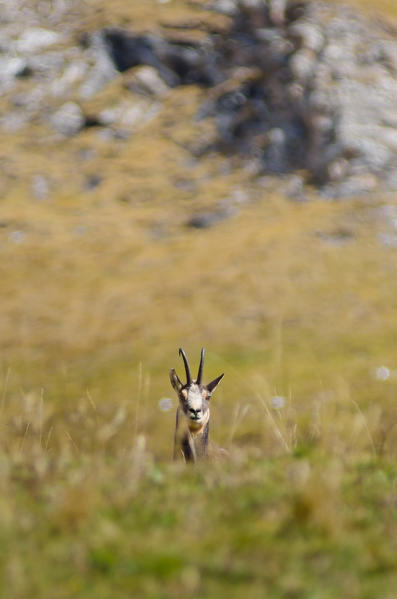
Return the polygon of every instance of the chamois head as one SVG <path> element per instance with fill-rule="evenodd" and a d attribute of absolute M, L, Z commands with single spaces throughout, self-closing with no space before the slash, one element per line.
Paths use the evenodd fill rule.
<path fill-rule="evenodd" d="M 180 347 L 179 353 L 182 357 L 184 362 L 186 375 L 186 384 L 182 383 L 174 369 L 170 370 L 170 380 L 173 387 L 178 395 L 180 406 L 188 421 L 189 430 L 195 430 L 200 429 L 208 422 L 209 414 L 209 401 L 212 394 L 224 375 L 222 374 L 206 385 L 202 385 L 202 377 L 204 362 L 204 347 L 201 351 L 201 358 L 196 380 L 192 379 L 188 362 L 185 352 Z"/>

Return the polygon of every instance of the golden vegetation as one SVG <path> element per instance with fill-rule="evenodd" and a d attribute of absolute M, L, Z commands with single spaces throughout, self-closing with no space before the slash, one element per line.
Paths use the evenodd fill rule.
<path fill-rule="evenodd" d="M 0 530 L 4 549 L 3 579 L 12 597 L 167 597 L 241 597 L 263 597 L 264 586 L 272 597 L 393 597 L 395 592 L 395 501 L 397 326 L 395 249 L 383 246 L 376 235 L 385 225 L 377 209 L 394 198 L 361 198 L 331 203 L 313 197 L 307 202 L 295 204 L 252 178 L 243 167 L 214 154 L 195 161 L 188 148 L 211 125 L 194 124 L 191 119 L 206 92 L 188 88 L 171 91 L 157 117 L 126 140 L 106 142 L 94 127 L 62 144 L 38 125 L 17 134 L 3 134 L 0 144 L 2 204 L 0 238 L 2 389 L 1 395 Z M 160 412 L 158 401 L 172 394 L 167 377 L 181 343 L 193 357 L 203 344 L 207 349 L 206 377 L 225 370 L 226 376 L 214 399 L 211 436 L 231 450 L 231 462 L 186 471 L 170 463 L 174 412 Z M 164 20 L 197 16 L 197 11 L 177 0 L 170 2 L 85 2 L 80 27 L 116 24 L 151 30 Z M 186 227 L 189 218 L 235 196 L 248 198 L 230 218 L 204 231 Z M 121 77 L 85 106 L 88 113 L 127 93 Z M 32 195 L 32 178 L 43 173 L 51 180 L 48 199 L 38 201 Z M 87 178 L 99 174 L 101 184 L 87 192 Z M 286 402 L 278 408 L 273 400 L 280 395 Z"/>

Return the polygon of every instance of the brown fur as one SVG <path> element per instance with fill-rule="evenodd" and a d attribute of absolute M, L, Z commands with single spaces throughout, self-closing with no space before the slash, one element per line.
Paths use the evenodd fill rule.
<path fill-rule="evenodd" d="M 223 377 L 223 374 L 206 385 L 202 385 L 201 381 L 204 359 L 204 349 L 202 349 L 201 358 L 197 379 L 192 380 L 190 370 L 185 353 L 180 348 L 179 352 L 184 359 L 187 381 L 184 386 L 173 368 L 170 372 L 171 384 L 177 393 L 179 400 L 179 405 L 177 410 L 174 440 L 174 460 L 181 456 L 186 462 L 195 462 L 199 459 L 205 458 L 208 454 L 209 432 L 209 421 L 210 417 L 209 402 L 211 395 Z"/>

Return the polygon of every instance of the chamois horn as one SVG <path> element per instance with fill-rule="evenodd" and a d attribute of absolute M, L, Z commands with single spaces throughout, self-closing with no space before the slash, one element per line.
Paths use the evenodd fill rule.
<path fill-rule="evenodd" d="M 189 366 L 187 358 L 185 353 L 183 349 L 181 348 L 179 348 L 179 355 L 182 356 L 184 362 L 186 374 L 186 378 L 187 380 L 186 384 L 189 385 L 192 383 L 192 380 Z"/>
<path fill-rule="evenodd" d="M 201 353 L 200 363 L 199 367 L 198 372 L 196 383 L 199 385 L 200 385 L 202 381 L 202 377 L 204 362 L 204 358 L 205 352 L 204 348 L 202 348 Z"/>

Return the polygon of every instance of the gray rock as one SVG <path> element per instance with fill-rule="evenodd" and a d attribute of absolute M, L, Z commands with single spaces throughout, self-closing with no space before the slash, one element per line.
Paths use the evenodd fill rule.
<path fill-rule="evenodd" d="M 187 223 L 189 227 L 197 229 L 204 229 L 209 228 L 225 220 L 234 214 L 235 214 L 236 209 L 229 209 L 227 208 L 219 209 L 212 211 L 208 211 L 200 213 L 192 217 Z"/>
<path fill-rule="evenodd" d="M 149 66 L 143 66 L 138 68 L 137 68 L 134 74 L 134 78 L 129 87 L 132 91 L 143 93 L 157 97 L 163 97 L 168 93 L 169 87 L 161 77 L 160 77 L 156 68 Z"/>
<path fill-rule="evenodd" d="M 52 116 L 50 120 L 52 125 L 58 132 L 67 137 L 77 134 L 85 125 L 86 119 L 80 106 L 74 102 L 67 102 L 60 107 Z"/>
<path fill-rule="evenodd" d="M 26 59 L 22 57 L 18 56 L 11 56 L 9 57 L 5 57 L 0 60 L 0 75 L 2 79 L 12 79 L 23 76 L 27 72 L 28 68 L 28 63 Z"/>
<path fill-rule="evenodd" d="M 273 128 L 267 132 L 267 146 L 264 151 L 264 162 L 268 171 L 278 173 L 282 173 L 286 170 L 288 162 L 288 150 L 287 145 L 288 141 L 286 131 L 280 128 Z"/>
<path fill-rule="evenodd" d="M 102 66 L 98 64 L 93 68 L 89 72 L 85 80 L 81 85 L 79 90 L 79 94 L 81 99 L 89 99 L 102 90 L 105 85 L 115 77 L 117 76 L 117 71 L 108 67 L 102 68 Z"/>
<path fill-rule="evenodd" d="M 17 51 L 21 53 L 30 54 L 61 42 L 62 36 L 57 32 L 37 27 L 33 27 L 31 28 L 25 29 L 15 44 Z"/>
<path fill-rule="evenodd" d="M 120 119 L 120 127 L 135 127 L 144 125 L 148 122 L 156 115 L 158 111 L 157 106 L 153 105 L 149 105 L 144 101 L 138 102 L 131 105 L 125 110 L 123 112 Z"/>
<path fill-rule="evenodd" d="M 322 194 L 327 197 L 332 198 L 340 198 L 356 196 L 366 194 L 372 191 L 376 188 L 378 181 L 375 175 L 367 174 L 361 175 L 353 175 L 337 184 L 328 184 L 322 188 Z"/>
<path fill-rule="evenodd" d="M 47 199 L 49 192 L 49 183 L 46 177 L 42 175 L 38 174 L 33 177 L 32 182 L 32 192 L 35 199 L 39 200 L 43 200 Z"/>
<path fill-rule="evenodd" d="M 95 173 L 87 177 L 84 188 L 86 191 L 90 191 L 94 189 L 100 185 L 102 181 L 102 177 L 98 174 Z"/>
<path fill-rule="evenodd" d="M 238 0 L 215 0 L 208 6 L 213 10 L 222 14 L 228 15 L 232 15 L 236 12 L 237 8 Z"/>
<path fill-rule="evenodd" d="M 4 55 L 6 56 L 0 56 L 0 94 L 6 93 L 15 87 L 17 78 L 28 74 L 28 67 L 27 62 L 23 57 L 10 56 Z"/>
<path fill-rule="evenodd" d="M 389 233 L 380 233 L 377 235 L 378 241 L 384 246 L 393 249 L 397 248 L 397 234 Z"/>
<path fill-rule="evenodd" d="M 294 24 L 289 29 L 289 35 L 296 40 L 299 46 L 312 51 L 318 53 L 324 48 L 325 42 L 325 38 L 321 27 L 315 23 L 303 20 L 301 20 Z"/>
<path fill-rule="evenodd" d="M 45 95 L 45 91 L 42 86 L 36 86 L 26 91 L 19 93 L 13 95 L 11 99 L 13 106 L 24 109 L 23 110 L 24 115 L 28 118 L 33 114 L 38 112 L 41 108 Z"/>
<path fill-rule="evenodd" d="M 110 108 L 103 110 L 98 116 L 98 120 L 99 124 L 106 126 L 116 125 L 122 128 L 134 128 L 145 124 L 151 120 L 158 112 L 160 106 L 156 103 L 150 102 L 145 99 L 141 99 L 137 101 L 124 101 Z"/>
<path fill-rule="evenodd" d="M 80 87 L 79 92 L 81 99 L 87 99 L 93 96 L 101 90 L 106 84 L 117 76 L 118 72 L 110 55 L 102 32 L 97 32 L 89 37 L 89 43 L 85 53 L 89 61 L 92 65 L 87 74 L 84 81 Z"/>
<path fill-rule="evenodd" d="M 340 247 L 345 245 L 350 242 L 354 241 L 355 237 L 353 231 L 345 228 L 341 228 L 334 231 L 328 232 L 317 232 L 318 237 L 322 239 L 327 245 L 335 247 Z"/>
<path fill-rule="evenodd" d="M 18 111 L 10 111 L 4 115 L 0 116 L 0 124 L 3 130 L 9 133 L 13 133 L 18 131 L 22 129 L 26 126 L 29 121 L 29 115 L 24 112 Z"/>
<path fill-rule="evenodd" d="M 56 77 L 51 83 L 50 88 L 50 93 L 55 97 L 60 97 L 64 96 L 74 89 L 74 87 L 80 84 L 81 85 L 88 70 L 88 66 L 86 62 L 82 60 L 77 60 L 66 66 L 63 73 L 60 77 Z"/>
<path fill-rule="evenodd" d="M 285 182 L 284 186 L 282 186 L 281 191 L 288 199 L 299 202 L 306 201 L 307 199 L 304 192 L 304 180 L 302 176 L 296 175 L 290 175 Z"/>
<path fill-rule="evenodd" d="M 380 207 L 379 211 L 381 219 L 386 222 L 387 225 L 391 227 L 394 232 L 397 232 L 397 206 L 392 204 L 387 204 L 389 205 L 384 205 Z"/>
<path fill-rule="evenodd" d="M 285 13 L 287 8 L 287 0 L 269 0 L 269 16 L 272 23 L 277 26 L 282 26 L 285 22 L 286 17 Z"/>
<path fill-rule="evenodd" d="M 397 191 L 397 171 L 393 169 L 392 171 L 387 173 L 386 176 L 386 184 L 387 188 L 393 191 Z"/>
<path fill-rule="evenodd" d="M 316 65 L 316 54 L 311 50 L 304 48 L 294 53 L 294 54 L 291 58 L 289 65 L 291 72 L 293 76 L 298 82 L 307 80 L 314 72 Z"/>
<path fill-rule="evenodd" d="M 43 78 L 44 76 L 52 80 L 59 72 L 63 70 L 65 63 L 65 57 L 62 51 L 49 51 L 41 54 L 30 56 L 28 59 L 28 67 L 34 73 L 38 73 Z"/>
<path fill-rule="evenodd" d="M 15 230 L 10 233 L 8 239 L 13 243 L 18 244 L 22 243 L 25 239 L 26 235 L 24 231 L 19 230 Z"/>

